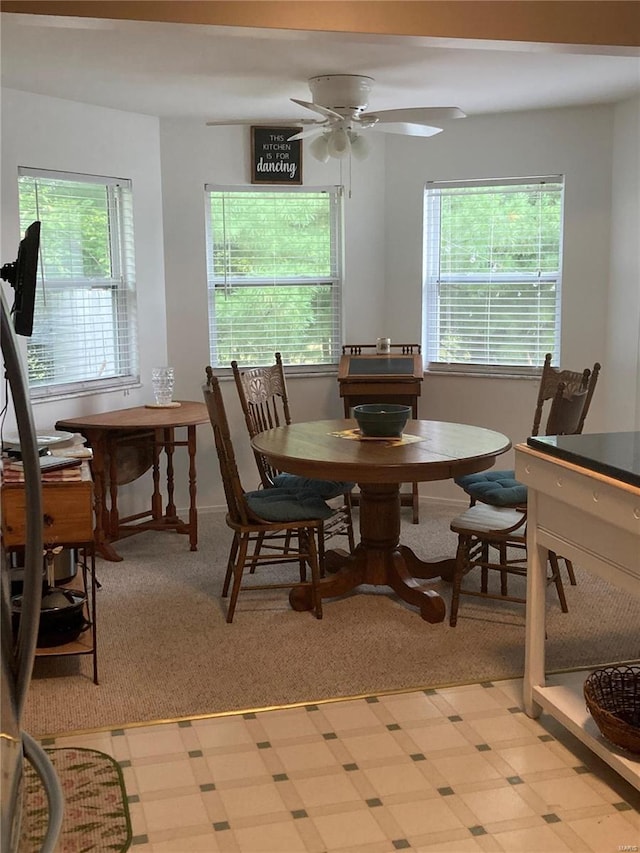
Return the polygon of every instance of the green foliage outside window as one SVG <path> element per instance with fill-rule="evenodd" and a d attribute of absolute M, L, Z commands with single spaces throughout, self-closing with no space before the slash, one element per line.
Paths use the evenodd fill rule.
<path fill-rule="evenodd" d="M 475 183 L 428 188 L 426 193 L 425 250 L 427 355 L 429 362 L 451 364 L 478 364 L 531 367 L 540 365 L 546 352 L 557 352 L 562 244 L 562 183 L 557 181 L 548 183 L 499 185 Z"/>
<path fill-rule="evenodd" d="M 300 365 L 327 364 L 337 361 L 336 353 L 339 342 L 339 294 L 336 199 L 330 192 L 274 192 L 266 191 L 211 192 L 209 261 L 210 319 L 212 363 L 226 368 L 233 359 L 244 365 L 271 364 L 275 351 L 281 351 L 285 363 Z"/>
<path fill-rule="evenodd" d="M 87 278 L 105 278 L 111 276 L 110 262 L 109 227 L 104 187 L 64 180 L 37 181 L 22 176 L 19 180 L 21 226 L 23 230 L 36 219 L 42 219 L 41 255 L 45 258 L 47 277 L 68 281 L 79 276 Z M 37 289 L 34 336 L 27 343 L 27 367 L 30 384 L 36 386 L 52 382 L 55 378 L 55 366 L 48 346 L 40 341 L 39 337 L 47 336 L 46 327 L 42 320 L 45 295 Z"/>
<path fill-rule="evenodd" d="M 41 221 L 40 250 L 32 335 L 27 341 L 27 368 L 33 396 L 42 397 L 52 393 L 73 393 L 84 388 L 113 387 L 135 380 L 136 347 L 132 308 L 135 290 L 130 181 L 125 180 L 47 172 L 24 167 L 20 169 L 18 178 L 20 223 L 23 230 L 35 220 Z"/>
<path fill-rule="evenodd" d="M 559 193 L 534 190 L 499 192 L 479 192 L 474 188 L 467 189 L 441 198 L 441 243 L 440 266 L 441 274 L 502 274 L 537 271 L 544 273 L 558 271 L 560 262 L 561 200 Z"/>
<path fill-rule="evenodd" d="M 57 279 L 70 279 L 76 277 L 105 279 L 111 277 L 108 209 L 106 199 L 106 187 L 78 182 L 52 180 L 39 182 L 23 177 L 20 181 L 20 210 L 21 226 L 25 228 L 36 219 L 41 219 L 43 224 L 42 251 L 45 257 L 47 277 Z"/>

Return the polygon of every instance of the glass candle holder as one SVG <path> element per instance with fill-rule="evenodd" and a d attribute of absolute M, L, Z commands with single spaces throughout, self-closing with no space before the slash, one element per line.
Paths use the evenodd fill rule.
<path fill-rule="evenodd" d="M 171 403 L 173 394 L 174 384 L 174 369 L 171 367 L 157 367 L 152 369 L 152 387 L 156 405 L 167 405 Z"/>

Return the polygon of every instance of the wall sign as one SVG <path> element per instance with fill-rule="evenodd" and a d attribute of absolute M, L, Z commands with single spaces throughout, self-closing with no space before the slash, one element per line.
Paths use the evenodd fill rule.
<path fill-rule="evenodd" d="M 289 141 L 288 137 L 300 132 L 303 128 L 289 127 L 275 127 L 251 126 L 251 184 L 302 184 L 302 140 Z"/>

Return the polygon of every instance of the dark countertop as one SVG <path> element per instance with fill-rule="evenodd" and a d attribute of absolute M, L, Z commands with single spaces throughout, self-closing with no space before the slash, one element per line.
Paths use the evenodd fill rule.
<path fill-rule="evenodd" d="M 534 436 L 527 439 L 527 445 L 539 451 L 611 477 L 640 488 L 640 431 L 630 432 L 553 436 Z"/>

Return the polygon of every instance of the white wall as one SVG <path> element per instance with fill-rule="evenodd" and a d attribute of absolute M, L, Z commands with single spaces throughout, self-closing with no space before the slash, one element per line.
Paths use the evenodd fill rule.
<path fill-rule="evenodd" d="M 136 243 L 137 306 L 140 341 L 140 373 L 143 383 L 147 383 L 151 367 L 166 360 L 165 291 L 162 246 L 163 235 L 158 120 L 153 117 L 112 110 L 2 88 L 2 156 L 1 165 L 2 255 L 3 263 L 15 259 L 19 238 L 17 169 L 22 166 L 132 179 L 134 224 Z M 138 405 L 145 400 L 148 389 L 143 386 L 126 395 L 119 391 L 53 402 L 38 402 L 33 406 L 37 429 L 49 430 L 58 419 Z M 13 298 L 9 288 L 8 299 L 11 305 Z"/>
<path fill-rule="evenodd" d="M 640 430 L 640 97 L 617 105 L 615 109 L 612 189 L 614 201 L 611 222 L 610 283 L 608 295 L 608 318 L 605 362 L 610 376 L 615 376 L 615 381 L 606 383 L 603 394 L 607 416 L 606 428 L 611 431 Z"/>
<path fill-rule="evenodd" d="M 420 318 L 422 262 L 420 248 L 424 183 L 431 180 L 564 174 L 565 178 L 565 222 L 561 360 L 565 367 L 579 370 L 600 360 L 604 367 L 585 431 L 596 432 L 605 427 L 602 388 L 613 379 L 605 361 L 605 322 L 608 295 L 613 107 L 598 107 L 528 112 L 471 118 L 449 122 L 444 132 L 424 143 L 412 137 L 390 137 L 387 150 L 387 316 L 392 335 L 398 335 L 409 317 L 409 336 L 420 340 Z M 506 433 L 515 444 L 530 435 L 537 390 L 537 381 L 438 375 L 426 375 L 419 413 L 424 418 L 472 423 Z M 422 494 L 457 497 L 454 485 L 425 483 Z M 498 459 L 498 468 L 513 467 L 513 452 Z"/>
<path fill-rule="evenodd" d="M 371 133 L 373 154 L 365 163 L 353 162 L 351 197 L 345 200 L 345 342 L 366 342 L 384 333 L 397 340 L 420 340 L 422 187 L 427 179 L 564 173 L 567 180 L 562 353 L 565 366 L 582 367 L 600 359 L 604 368 L 588 424 L 588 432 L 617 428 L 618 408 L 638 382 L 640 366 L 625 354 L 629 341 L 638 339 L 637 205 L 637 106 L 607 106 L 469 118 L 449 123 L 444 133 L 426 140 Z M 114 393 L 36 405 L 36 426 L 49 430 L 56 419 L 142 404 L 150 399 L 149 376 L 152 365 L 167 358 L 177 369 L 176 397 L 199 400 L 208 354 L 204 230 L 204 183 L 239 185 L 249 183 L 249 128 L 209 128 L 199 123 L 169 121 L 3 90 L 2 143 L 2 260 L 14 260 L 18 240 L 16 170 L 19 165 L 117 175 L 133 178 L 138 275 L 142 386 L 127 397 Z M 532 421 L 536 384 L 526 380 L 431 376 L 425 376 L 419 414 L 424 418 L 475 423 L 499 430 L 516 442 L 525 439 Z M 335 374 L 289 378 L 289 390 L 295 419 L 342 416 Z M 223 496 L 209 427 L 198 427 L 198 506 L 223 506 Z M 232 383 L 223 387 L 246 487 L 253 486 L 256 475 Z M 318 164 L 305 151 L 304 184 L 310 186 L 341 183 L 339 163 Z M 458 499 L 460 494 L 450 482 L 421 486 L 422 495 Z M 130 503 L 145 502 L 149 486 L 141 480 L 128 488 Z M 184 508 L 188 499 L 178 469 L 177 505 Z M 623 378 L 607 363 L 611 359 L 631 366 Z M 625 316 L 624 302 L 636 298 L 634 318 Z M 608 299 L 613 300 L 612 327 L 607 326 Z M 618 323 L 627 320 L 625 334 L 618 340 Z M 501 466 L 509 467 L 512 456 L 504 455 Z M 610 241 L 614 243 L 616 260 L 611 259 Z M 341 180 L 349 185 L 346 165 Z M 619 415 L 631 424 L 633 415 Z"/>
<path fill-rule="evenodd" d="M 177 370 L 177 384 L 184 399 L 201 399 L 201 388 L 209 362 L 204 210 L 205 206 L 204 184 L 238 186 L 250 184 L 249 127 L 206 127 L 204 123 L 162 120 L 160 126 L 165 236 L 165 261 L 167 288 L 169 359 Z M 366 341 L 376 337 L 384 302 L 384 180 L 384 140 L 374 140 L 372 154 L 366 162 L 352 165 L 351 198 L 348 189 L 348 163 L 343 166 L 343 179 L 347 186 L 345 201 L 345 287 L 344 292 L 345 340 Z M 343 411 L 334 375 L 288 379 L 288 387 L 293 417 L 297 420 L 341 417 Z M 222 505 L 224 498 L 219 479 L 211 429 L 198 430 L 198 495 L 201 506 Z M 233 381 L 224 381 L 223 391 L 243 481 L 246 488 L 257 488 L 257 475 Z M 303 150 L 303 180 L 306 187 L 341 184 L 340 163 L 334 160 L 321 165 Z"/>
<path fill-rule="evenodd" d="M 17 171 L 19 166 L 128 178 L 132 180 L 134 225 L 136 245 L 137 310 L 139 321 L 140 365 L 141 386 L 128 392 L 119 391 L 34 403 L 35 428 L 45 432 L 51 431 L 57 420 L 138 405 L 150 400 L 149 385 L 151 366 L 167 362 L 167 350 L 159 135 L 157 118 L 101 108 L 2 88 L 2 158 L 1 162 L 2 262 L 15 260 L 19 238 Z M 7 418 L 5 434 L 14 429 L 13 414 L 10 410 Z M 8 305 L 13 303 L 13 291 L 6 287 Z M 22 351 L 26 350 L 26 339 L 20 339 Z M 126 496 L 122 508 L 129 511 Z"/>

